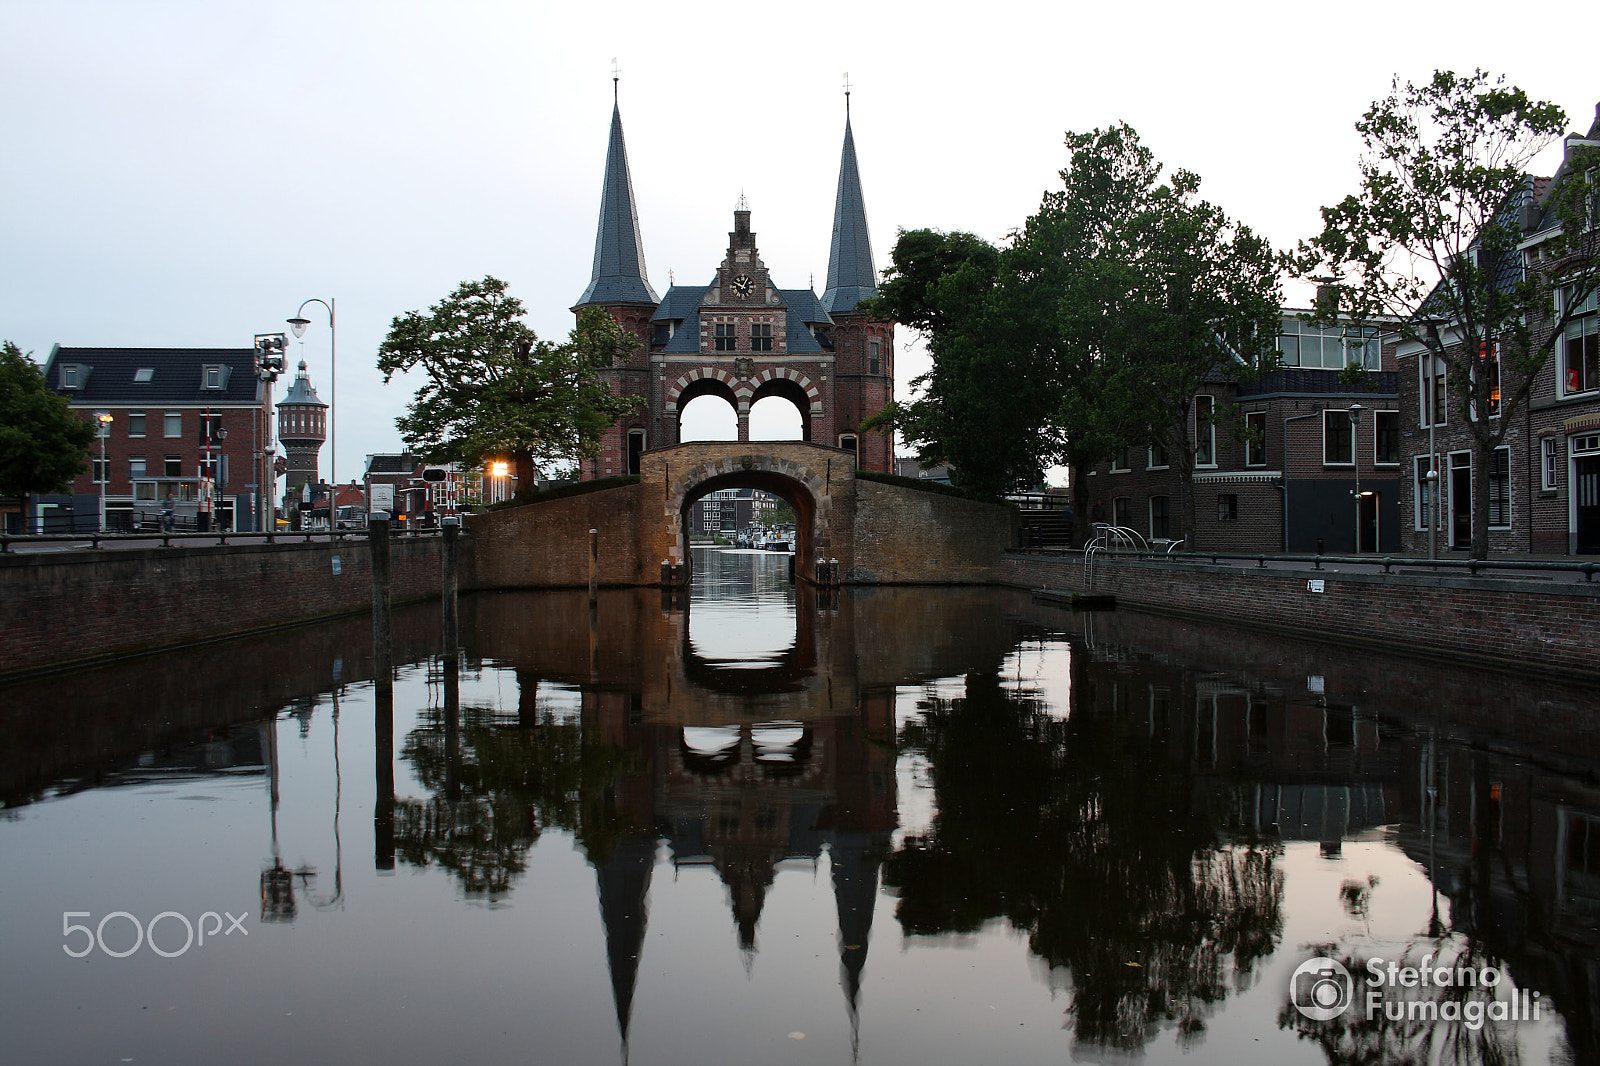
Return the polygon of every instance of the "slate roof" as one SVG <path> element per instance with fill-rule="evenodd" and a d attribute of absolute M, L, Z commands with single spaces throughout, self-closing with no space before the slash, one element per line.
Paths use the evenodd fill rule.
<path fill-rule="evenodd" d="M 592 304 L 656 304 L 659 298 L 648 282 L 619 108 L 614 104 L 591 281 L 573 309 Z"/>
<path fill-rule="evenodd" d="M 279 406 L 286 404 L 295 404 L 328 407 L 326 403 L 320 400 L 314 387 L 309 382 L 307 363 L 302 359 L 298 365 L 298 371 L 283 400 L 279 402 Z"/>
<path fill-rule="evenodd" d="M 1495 220 L 1502 225 L 1508 226 L 1514 231 L 1520 231 L 1521 213 L 1524 206 L 1537 204 L 1538 199 L 1549 186 L 1551 178 L 1525 177 L 1518 189 L 1511 194 L 1495 216 Z M 1522 278 L 1522 256 L 1514 254 L 1503 255 L 1497 265 L 1496 287 L 1499 292 L 1510 292 Z M 1435 304 L 1435 296 L 1439 291 L 1442 280 L 1420 304 L 1414 317 L 1425 320 L 1432 314 L 1444 312 Z M 1469 250 L 1480 246 L 1476 236 L 1468 246 Z M 1546 223 L 1541 221 L 1534 229 L 1542 228 Z"/>
<path fill-rule="evenodd" d="M 255 349 L 62 347 L 55 345 L 45 366 L 46 384 L 78 405 L 99 404 L 122 406 L 150 404 L 256 403 L 260 398 L 260 384 L 254 372 Z M 60 369 L 65 363 L 90 368 L 86 378 L 80 373 L 81 388 L 70 389 L 60 387 Z M 204 389 L 204 368 L 209 365 L 227 367 L 223 389 Z M 150 369 L 149 382 L 134 383 L 137 371 Z"/>
<path fill-rule="evenodd" d="M 826 288 L 821 301 L 830 313 L 850 312 L 861 300 L 877 295 L 876 278 L 851 126 L 847 115 L 847 120 L 840 168 Z"/>
<path fill-rule="evenodd" d="M 669 289 L 652 317 L 652 322 L 675 321 L 681 324 L 662 351 L 667 354 L 696 354 L 700 352 L 699 309 L 712 285 L 700 286 L 675 286 Z M 785 332 L 788 354 L 826 354 L 826 350 L 816 340 L 807 327 L 811 324 L 832 325 L 832 320 L 815 293 L 810 290 L 776 290 L 785 305 L 786 319 Z"/>

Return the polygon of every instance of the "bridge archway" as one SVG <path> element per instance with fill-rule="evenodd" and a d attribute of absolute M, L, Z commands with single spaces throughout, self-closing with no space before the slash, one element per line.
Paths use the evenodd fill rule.
<path fill-rule="evenodd" d="M 728 472 L 709 473 L 692 488 L 685 492 L 679 505 L 678 522 L 680 543 L 684 549 L 683 561 L 688 561 L 689 527 L 689 513 L 694 503 L 717 490 L 747 488 L 768 493 L 781 499 L 793 509 L 796 515 L 795 567 L 797 575 L 813 574 L 818 534 L 817 527 L 817 499 L 805 482 L 792 475 L 761 468 L 770 464 L 771 456 L 743 456 L 740 461 L 749 460 L 751 466 Z"/>

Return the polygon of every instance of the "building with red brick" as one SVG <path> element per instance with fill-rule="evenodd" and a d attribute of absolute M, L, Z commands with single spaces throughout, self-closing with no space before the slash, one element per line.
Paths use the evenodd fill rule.
<path fill-rule="evenodd" d="M 892 472 L 892 442 L 887 434 L 860 431 L 860 422 L 886 405 L 893 394 L 893 322 L 875 321 L 859 310 L 860 302 L 876 294 L 875 276 L 853 137 L 847 114 L 825 293 L 779 287 L 762 261 L 747 202 L 740 196 L 725 256 L 706 285 L 673 285 L 659 298 L 648 280 L 619 110 L 614 107 L 592 277 L 573 309 L 603 308 L 640 341 L 627 363 L 609 368 L 601 374 L 617 393 L 645 398 L 646 410 L 617 424 L 607 433 L 598 456 L 581 464 L 583 480 L 638 472 L 638 456 L 647 449 L 679 444 L 683 408 L 698 396 L 719 396 L 737 412 L 738 440 L 749 440 L 749 409 L 762 398 L 782 397 L 799 411 L 802 439 L 849 449 L 863 469 Z"/>
<path fill-rule="evenodd" d="M 1590 210 L 1590 233 L 1560 256 L 1553 247 L 1562 233 L 1552 194 L 1564 180 L 1594 180 L 1568 171 L 1574 149 L 1600 147 L 1599 109 L 1587 134 L 1566 137 L 1564 162 L 1553 179 L 1529 178 L 1502 211 L 1522 232 L 1516 255 L 1503 262 L 1498 282 L 1505 291 L 1531 276 L 1561 279 L 1589 276 L 1586 285 L 1558 285 L 1551 311 L 1529 323 L 1534 346 L 1554 341 L 1551 355 L 1533 376 L 1525 404 L 1515 405 L 1483 487 L 1489 496 L 1488 550 L 1498 553 L 1528 552 L 1557 555 L 1600 553 L 1600 322 L 1592 268 L 1600 211 Z M 1401 345 L 1401 400 L 1407 419 L 1419 425 L 1415 440 L 1408 441 L 1404 509 L 1407 550 L 1427 553 L 1431 524 L 1436 552 L 1471 549 L 1474 472 L 1480 461 L 1457 382 L 1451 382 L 1445 362 L 1429 355 L 1422 343 Z M 1500 392 L 1512 397 L 1526 380 L 1502 365 L 1497 354 L 1490 400 L 1491 419 L 1498 419 Z M 1434 467 L 1438 470 L 1437 496 L 1428 492 L 1430 420 Z"/>
<path fill-rule="evenodd" d="M 1395 344 L 1384 339 L 1382 325 L 1345 323 L 1323 329 L 1302 322 L 1301 311 L 1287 310 L 1277 344 L 1281 367 L 1244 384 L 1220 375 L 1208 383 L 1190 407 L 1187 439 L 1195 442 L 1195 529 L 1191 538 L 1181 532 L 1181 473 L 1162 448 L 1151 446 L 1129 448 L 1114 461 L 1097 465 L 1090 473 L 1091 520 L 1131 529 L 1148 541 L 1184 541 L 1184 549 L 1229 552 L 1349 553 L 1355 551 L 1359 520 L 1362 552 L 1400 551 L 1401 421 L 1397 391 Z M 1363 369 L 1358 380 L 1341 380 L 1341 373 L 1353 362 Z M 1350 408 L 1359 405 L 1353 425 Z"/>
<path fill-rule="evenodd" d="M 102 486 L 110 530 L 159 525 L 166 497 L 171 494 L 179 526 L 188 527 L 200 511 L 202 478 L 209 478 L 214 491 L 214 528 L 245 531 L 259 528 L 271 462 L 271 417 L 269 389 L 256 373 L 256 349 L 71 348 L 55 345 L 44 369 L 48 387 L 67 397 L 71 407 L 88 421 L 108 413 L 110 424 L 91 446 L 89 471 L 76 477 L 67 494 L 33 497 L 29 506 L 29 531 L 84 532 L 98 528 Z"/>

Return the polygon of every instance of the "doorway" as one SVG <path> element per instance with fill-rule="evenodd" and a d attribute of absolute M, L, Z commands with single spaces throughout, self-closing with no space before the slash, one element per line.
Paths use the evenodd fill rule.
<path fill-rule="evenodd" d="M 1470 550 L 1472 540 L 1471 459 L 1470 451 L 1450 453 L 1449 507 L 1450 511 L 1450 548 L 1457 550 Z"/>
<path fill-rule="evenodd" d="M 1375 491 L 1362 492 L 1359 498 L 1359 519 L 1358 526 L 1360 539 L 1357 548 L 1357 553 L 1377 553 L 1379 549 L 1379 526 L 1380 494 Z"/>
<path fill-rule="evenodd" d="M 1600 554 L 1600 454 L 1573 458 L 1572 492 L 1574 497 L 1575 541 L 1575 552 L 1579 554 Z"/>

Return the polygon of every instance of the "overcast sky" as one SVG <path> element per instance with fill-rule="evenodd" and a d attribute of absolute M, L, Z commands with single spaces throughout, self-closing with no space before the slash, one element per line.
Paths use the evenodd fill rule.
<path fill-rule="evenodd" d="M 509 282 L 541 337 L 561 338 L 589 278 L 612 98 L 611 58 L 621 66 L 621 104 L 651 283 L 706 283 L 721 258 L 737 197 L 747 195 L 760 250 L 780 286 L 824 285 L 844 118 L 842 80 L 849 72 L 857 148 L 878 269 L 900 228 L 964 229 L 998 241 L 1033 211 L 1066 162 L 1063 133 L 1128 121 L 1162 162 L 1201 174 L 1202 194 L 1283 246 L 1316 231 L 1319 207 L 1355 190 L 1358 144 L 1351 124 L 1394 76 L 1421 81 L 1436 68 L 1486 68 L 1567 109 L 1572 128 L 1587 129 L 1600 95 L 1600 75 L 1566 39 L 1593 30 L 1593 8 L 1568 0 L 1522 8 L 1500 4 L 884 4 L 436 3 L 0 0 L 0 333 L 43 361 L 52 346 L 247 346 L 314 296 L 339 301 L 338 477 L 359 477 L 365 454 L 399 449 L 394 422 L 413 386 L 381 383 L 374 356 L 393 316 L 435 302 L 463 280 L 492 274 Z M 302 350 L 324 399 L 329 396 L 329 331 L 314 307 Z M 902 329 L 898 392 L 926 365 Z"/>

